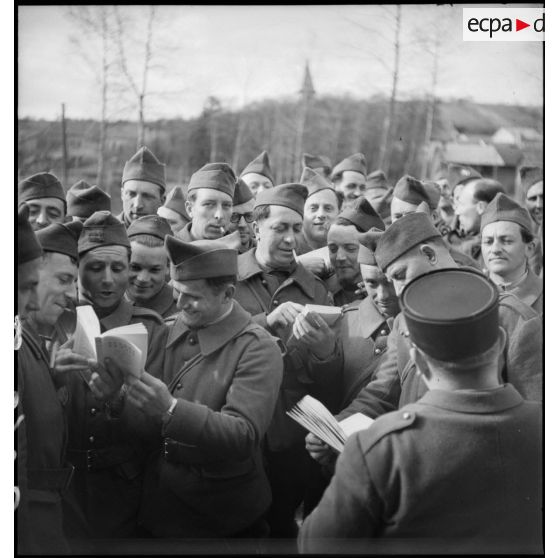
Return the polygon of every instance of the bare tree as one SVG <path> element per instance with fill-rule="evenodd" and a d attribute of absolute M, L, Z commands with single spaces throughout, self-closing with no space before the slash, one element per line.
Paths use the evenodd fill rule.
<path fill-rule="evenodd" d="M 145 38 L 143 42 L 143 57 L 142 66 L 139 79 L 133 75 L 129 62 L 125 47 L 125 34 L 123 20 L 117 5 L 112 7 L 115 18 L 117 30 L 118 31 L 115 37 L 119 55 L 119 64 L 122 72 L 137 103 L 138 121 L 137 144 L 138 148 L 145 143 L 145 102 L 148 91 L 148 78 L 153 66 L 153 31 L 156 14 L 155 6 L 149 6 L 148 18 L 147 18 Z"/>

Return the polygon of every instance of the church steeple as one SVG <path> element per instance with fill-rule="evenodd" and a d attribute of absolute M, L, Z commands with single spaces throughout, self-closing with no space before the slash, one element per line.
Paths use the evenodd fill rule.
<path fill-rule="evenodd" d="M 311 75 L 308 60 L 305 64 L 305 69 L 302 87 L 299 92 L 305 100 L 310 99 L 315 95 L 315 91 Z"/>

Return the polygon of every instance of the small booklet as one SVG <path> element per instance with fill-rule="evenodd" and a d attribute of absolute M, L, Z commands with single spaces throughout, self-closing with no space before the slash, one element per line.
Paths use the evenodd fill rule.
<path fill-rule="evenodd" d="M 342 307 L 320 305 L 306 304 L 303 311 L 301 312 L 302 316 L 306 318 L 309 313 L 314 313 L 320 315 L 329 326 L 333 326 L 338 319 L 342 314 Z"/>
<path fill-rule="evenodd" d="M 101 334 L 99 320 L 91 306 L 81 306 L 76 309 L 77 315 L 74 337 L 73 351 L 84 356 L 101 362 L 106 358 L 110 358 L 120 366 L 126 376 L 132 376 L 138 378 L 145 366 L 148 346 L 148 333 L 144 324 L 138 323 L 111 329 Z"/>
<path fill-rule="evenodd" d="M 374 421 L 361 413 L 357 413 L 348 417 L 339 423 L 323 404 L 311 396 L 307 395 L 291 408 L 286 414 L 292 418 L 335 450 L 340 453 L 343 449 L 348 437 L 354 433 L 368 428 Z"/>

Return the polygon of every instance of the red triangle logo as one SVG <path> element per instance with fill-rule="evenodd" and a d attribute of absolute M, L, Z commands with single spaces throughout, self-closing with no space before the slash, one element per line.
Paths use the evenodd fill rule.
<path fill-rule="evenodd" d="M 521 20 L 516 18 L 516 31 L 519 31 L 524 29 L 531 26 L 527 23 Z"/>

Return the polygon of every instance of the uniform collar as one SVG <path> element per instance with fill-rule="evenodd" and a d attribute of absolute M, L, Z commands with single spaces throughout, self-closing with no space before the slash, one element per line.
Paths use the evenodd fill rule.
<path fill-rule="evenodd" d="M 165 283 L 162 288 L 157 294 L 147 301 L 141 301 L 140 303 L 136 303 L 133 301 L 126 295 L 126 297 L 134 306 L 138 306 L 152 310 L 163 316 L 172 306 L 175 302 L 173 295 L 173 289 L 169 284 Z"/>
<path fill-rule="evenodd" d="M 382 315 L 370 297 L 368 296 L 362 300 L 358 306 L 358 315 L 360 328 L 360 332 L 363 338 L 369 338 L 382 326 L 388 323 L 388 318 Z"/>
<path fill-rule="evenodd" d="M 483 390 L 458 390 L 454 391 L 432 390 L 427 391 L 417 403 L 441 408 L 458 412 L 476 414 L 485 414 L 503 411 L 512 408 L 521 404 L 524 400 L 514 387 L 510 384 L 505 384 L 499 388 Z"/>
<path fill-rule="evenodd" d="M 529 306 L 533 305 L 543 292 L 543 281 L 530 270 L 532 269 L 528 269 L 527 274 L 514 286 L 510 288 L 506 288 L 505 291 L 513 294 Z"/>
<path fill-rule="evenodd" d="M 205 357 L 224 346 L 240 332 L 251 320 L 251 315 L 241 307 L 236 300 L 233 300 L 233 306 L 231 312 L 221 320 L 206 327 L 196 330 L 197 337 L 200 345 L 200 351 Z M 190 331 L 183 318 L 180 312 L 169 334 L 167 342 L 167 348 L 174 344 L 186 333 Z"/>
<path fill-rule="evenodd" d="M 255 257 L 255 247 L 248 251 L 238 257 L 238 280 L 242 281 L 256 275 L 264 273 L 259 265 Z M 291 282 L 297 283 L 307 296 L 311 298 L 315 296 L 315 283 L 314 275 L 305 269 L 301 264 L 297 263 L 294 270 L 284 283 Z"/>

